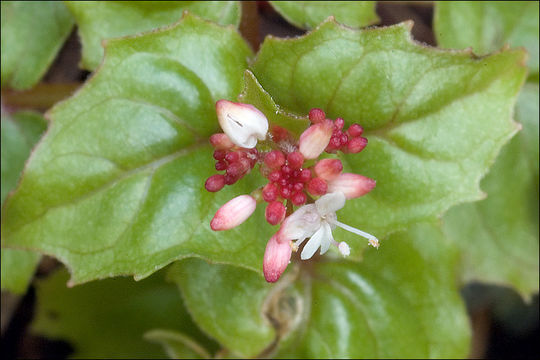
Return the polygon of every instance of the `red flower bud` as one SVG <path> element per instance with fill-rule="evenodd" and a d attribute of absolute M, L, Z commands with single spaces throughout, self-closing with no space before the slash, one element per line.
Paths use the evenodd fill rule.
<path fill-rule="evenodd" d="M 222 189 L 225 185 L 225 179 L 224 175 L 220 174 L 216 174 L 211 176 L 206 180 L 205 185 L 206 190 L 210 192 L 216 192 Z"/>
<path fill-rule="evenodd" d="M 268 223 L 272 225 L 276 225 L 280 223 L 284 218 L 286 213 L 286 209 L 284 205 L 280 202 L 276 201 L 271 201 L 267 206 L 265 212 L 265 216 Z"/>
<path fill-rule="evenodd" d="M 318 177 L 317 177 L 310 180 L 307 186 L 308 191 L 313 195 L 323 195 L 327 193 L 328 187 L 327 183 L 322 179 Z"/>

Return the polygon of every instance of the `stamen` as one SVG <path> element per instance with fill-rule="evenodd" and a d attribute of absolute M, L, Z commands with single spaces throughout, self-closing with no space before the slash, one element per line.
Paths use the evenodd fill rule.
<path fill-rule="evenodd" d="M 374 236 L 370 234 L 340 222 L 336 220 L 331 221 L 336 225 L 348 231 L 356 234 L 368 239 L 370 245 L 376 248 L 378 248 L 380 244 L 379 245 L 379 240 Z"/>

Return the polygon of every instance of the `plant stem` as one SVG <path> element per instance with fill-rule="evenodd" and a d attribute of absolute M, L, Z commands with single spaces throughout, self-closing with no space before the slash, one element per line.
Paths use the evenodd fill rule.
<path fill-rule="evenodd" d="M 48 109 L 58 102 L 70 96 L 80 87 L 81 83 L 40 83 L 28 90 L 20 91 L 9 89 L 2 89 L 1 93 L 3 105 L 9 108 L 17 110 L 20 109 L 32 109 L 40 111 L 43 111 Z"/>

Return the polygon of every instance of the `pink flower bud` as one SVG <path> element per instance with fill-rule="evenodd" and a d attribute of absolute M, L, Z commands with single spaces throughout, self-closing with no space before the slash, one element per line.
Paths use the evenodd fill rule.
<path fill-rule="evenodd" d="M 322 195 L 326 194 L 328 190 L 328 186 L 326 182 L 322 179 L 317 177 L 310 180 L 307 186 L 307 190 L 313 195 Z"/>
<path fill-rule="evenodd" d="M 318 161 L 314 168 L 316 175 L 321 178 L 327 181 L 330 181 L 336 178 L 341 172 L 343 168 L 342 162 L 338 159 L 323 159 Z"/>
<path fill-rule="evenodd" d="M 349 127 L 348 131 L 347 131 L 350 136 L 354 138 L 354 137 L 358 137 L 362 135 L 363 133 L 363 127 L 358 124 L 354 123 Z"/>
<path fill-rule="evenodd" d="M 277 241 L 277 235 L 273 235 L 270 239 L 267 244 L 263 260 L 263 272 L 267 282 L 276 282 L 285 270 L 291 258 L 292 250 L 289 241 L 281 242 Z"/>
<path fill-rule="evenodd" d="M 307 197 L 304 192 L 300 191 L 298 191 L 291 196 L 291 201 L 295 206 L 299 206 L 304 204 L 307 200 Z"/>
<path fill-rule="evenodd" d="M 286 159 L 284 154 L 281 151 L 277 150 L 273 150 L 268 153 L 264 156 L 264 161 L 267 166 L 272 169 L 280 167 L 284 164 Z"/>
<path fill-rule="evenodd" d="M 287 155 L 287 161 L 289 165 L 292 169 L 299 169 L 302 167 L 304 160 L 303 155 L 299 152 L 294 151 L 296 152 L 292 152 Z"/>
<path fill-rule="evenodd" d="M 368 139 L 363 137 L 355 137 L 357 138 L 353 138 L 348 142 L 347 147 L 347 152 L 350 153 L 358 153 L 364 149 L 367 145 L 368 141 Z"/>
<path fill-rule="evenodd" d="M 276 225 L 280 223 L 284 218 L 286 213 L 286 209 L 285 207 L 281 202 L 277 201 L 271 201 L 267 206 L 265 212 L 265 216 L 268 223 L 272 225 Z"/>
<path fill-rule="evenodd" d="M 325 112 L 321 109 L 317 108 L 314 108 L 309 111 L 309 118 L 312 123 L 317 123 L 321 122 L 325 120 L 326 116 Z"/>
<path fill-rule="evenodd" d="M 262 191 L 262 194 L 264 201 L 269 202 L 275 201 L 279 195 L 279 188 L 275 184 L 270 182 L 266 185 L 265 186 Z"/>
<path fill-rule="evenodd" d="M 218 133 L 212 135 L 209 140 L 212 146 L 217 150 L 227 150 L 231 149 L 234 145 L 227 135 L 223 133 Z"/>
<path fill-rule="evenodd" d="M 301 182 L 306 183 L 311 179 L 312 173 L 311 175 L 311 170 L 307 169 L 302 169 L 301 173 L 300 171 L 299 179 Z"/>
<path fill-rule="evenodd" d="M 376 184 L 375 180 L 369 178 L 358 174 L 348 173 L 343 173 L 328 183 L 328 192 L 333 192 L 340 191 L 344 193 L 347 199 L 351 199 L 359 197 L 368 193 L 374 188 Z"/>
<path fill-rule="evenodd" d="M 299 141 L 299 152 L 307 159 L 316 159 L 323 152 L 328 145 L 333 133 L 333 123 L 329 120 L 324 120 L 324 121 L 310 126 L 310 127 L 301 134 Z"/>
<path fill-rule="evenodd" d="M 238 146 L 246 148 L 254 148 L 258 140 L 264 140 L 268 131 L 268 121 L 263 113 L 253 106 L 248 104 L 237 103 L 225 100 L 219 100 L 216 104 L 216 110 L 219 122 L 222 129 L 232 142 Z"/>
<path fill-rule="evenodd" d="M 335 126 L 338 130 L 342 130 L 344 126 L 345 123 L 343 118 L 337 118 L 334 122 Z"/>
<path fill-rule="evenodd" d="M 252 197 L 248 195 L 242 195 L 232 199 L 219 208 L 209 226 L 215 231 L 219 231 L 231 229 L 241 224 L 251 216 L 256 207 L 256 200 Z"/>
<path fill-rule="evenodd" d="M 225 185 L 225 179 L 224 175 L 218 174 L 210 176 L 207 180 L 206 179 L 205 186 L 206 190 L 210 192 L 216 192 L 222 189 Z"/>

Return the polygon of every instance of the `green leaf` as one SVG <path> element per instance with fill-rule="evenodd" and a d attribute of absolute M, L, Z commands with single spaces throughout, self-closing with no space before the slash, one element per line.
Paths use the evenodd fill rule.
<path fill-rule="evenodd" d="M 208 334 L 241 357 L 254 357 L 274 340 L 274 330 L 269 322 L 264 317 L 262 310 L 264 300 L 271 286 L 257 273 L 240 268 L 226 265 L 211 265 L 199 259 L 187 259 L 173 264 L 168 274 L 169 279 L 176 282 L 181 290 L 186 305 L 197 324 Z"/>
<path fill-rule="evenodd" d="M 2 114 L 1 129 L 1 200 L 2 204 L 9 192 L 15 188 L 23 169 L 25 163 L 30 154 L 31 149 L 45 130 L 47 125 L 45 120 L 40 114 L 27 111 L 22 111 L 12 115 Z M 7 290 L 20 295 L 25 292 L 39 262 L 41 256 L 37 253 L 20 250 L 1 248 L 1 284 L 2 290 Z"/>
<path fill-rule="evenodd" d="M 411 40 L 410 22 L 379 29 L 355 30 L 327 21 L 308 35 L 293 39 L 266 38 L 253 66 L 253 72 L 263 87 L 285 111 L 304 114 L 314 107 L 323 108 L 331 118 L 343 117 L 348 124 L 358 122 L 364 127 L 369 143 L 363 153 L 342 156 L 346 172 L 360 173 L 376 180 L 378 185 L 370 194 L 348 203 L 339 215 L 340 220 L 380 237 L 418 221 L 439 215 L 451 206 L 462 202 L 477 200 L 482 196 L 478 183 L 502 146 L 517 130 L 511 118 L 514 102 L 526 72 L 523 62 L 525 55 L 521 50 L 506 51 L 479 59 L 466 52 L 442 51 L 419 45 Z M 344 240 L 358 238 L 342 231 Z"/>
<path fill-rule="evenodd" d="M 373 24 L 380 21 L 375 11 L 375 1 L 273 1 L 269 1 L 272 5 L 285 19 L 299 28 L 310 29 L 315 27 L 329 16 L 334 16 L 337 22 L 353 27 L 361 27 Z"/>
<path fill-rule="evenodd" d="M 70 33 L 73 25 L 73 20 L 68 10 L 62 2 L 40 1 L 1 1 L 1 85 L 20 90 L 29 88 L 36 84 L 43 76 L 53 61 L 65 40 Z"/>
<path fill-rule="evenodd" d="M 168 356 L 172 359 L 208 359 L 210 356 L 207 351 L 191 338 L 179 332 L 162 329 L 153 329 L 144 334 L 144 338 L 149 341 L 158 343 L 162 345 Z"/>
<path fill-rule="evenodd" d="M 498 50 L 505 44 L 509 43 L 511 47 L 518 46 L 524 46 L 529 53 L 528 65 L 532 73 L 538 74 L 539 68 L 539 3 L 535 1 L 514 1 L 510 2 L 504 1 L 500 2 L 490 1 L 438 1 L 435 6 L 434 23 L 434 30 L 439 47 L 460 49 L 472 47 L 475 52 L 482 55 Z"/>
<path fill-rule="evenodd" d="M 513 286 L 519 291 L 522 296 L 527 297 L 538 291 L 539 277 L 539 237 L 538 211 L 539 195 L 538 188 L 539 170 L 538 135 L 539 129 L 538 84 L 526 84 L 518 100 L 515 117 L 524 125 L 522 131 L 505 146 L 487 176 L 483 179 L 481 185 L 488 195 L 486 200 L 470 204 L 465 204 L 450 210 L 444 217 L 444 229 L 447 236 L 458 245 L 462 253 L 465 281 L 480 281 Z"/>
<path fill-rule="evenodd" d="M 175 23 L 180 19 L 185 10 L 209 20 L 222 25 L 232 24 L 238 26 L 241 14 L 240 5 L 238 1 L 183 1 L 179 2 L 163 1 L 139 1 L 135 2 L 117 1 L 66 1 L 67 5 L 75 18 L 78 26 L 83 49 L 81 66 L 86 69 L 93 70 L 101 63 L 103 56 L 102 40 L 136 34 Z"/>
<path fill-rule="evenodd" d="M 21 111 L 10 116 L 6 114 L 2 113 L 1 130 L 1 202 L 3 204 L 9 192 L 15 188 L 22 172 L 25 163 L 28 158 L 33 147 L 47 127 L 46 121 L 39 113 L 28 111 Z"/>
<path fill-rule="evenodd" d="M 279 353 L 280 357 L 360 358 L 464 358 L 468 353 L 470 334 L 468 318 L 459 294 L 455 278 L 456 252 L 444 242 L 441 232 L 433 225 L 421 224 L 393 236 L 379 250 L 369 249 L 362 264 L 347 262 L 329 262 L 317 264 L 314 277 L 305 280 L 299 290 L 306 294 L 303 318 L 310 319 L 307 325 L 291 335 Z"/>
<path fill-rule="evenodd" d="M 25 293 L 39 263 L 41 255 L 38 253 L 13 249 L 9 249 L 1 248 L 1 289 L 9 291 L 16 294 L 23 294 Z"/>
<path fill-rule="evenodd" d="M 37 282 L 37 305 L 36 316 L 32 324 L 32 331 L 50 338 L 68 340 L 76 351 L 70 356 L 81 358 L 152 358 L 165 357 L 159 345 L 144 340 L 143 336 L 145 332 L 157 327 L 169 328 L 187 333 L 205 345 L 215 349 L 215 344 L 200 333 L 183 306 L 182 300 L 174 286 L 165 282 L 162 275 L 158 274 L 139 282 L 127 278 L 107 279 L 71 288 L 66 288 L 67 272 L 63 270 L 55 273 L 46 279 Z"/>
<path fill-rule="evenodd" d="M 265 220 L 261 208 L 255 219 L 232 231 L 217 233 L 210 230 L 209 223 L 218 207 L 239 193 L 253 190 L 262 177 L 247 178 L 218 194 L 208 193 L 204 188 L 205 179 L 215 172 L 211 149 L 205 138 L 218 129 L 214 104 L 219 99 L 235 99 L 241 90 L 243 73 L 250 50 L 236 30 L 219 26 L 189 15 L 173 27 L 138 37 L 109 41 L 103 66 L 73 97 L 55 106 L 50 112 L 52 126 L 35 151 L 16 192 L 3 209 L 2 244 L 35 250 L 57 257 L 70 268 L 73 284 L 121 274 L 134 274 L 139 280 L 176 259 L 196 255 L 217 261 L 234 263 L 254 269 L 261 268 L 264 245 L 273 229 L 259 225 Z M 238 235 L 242 233 L 251 233 L 253 238 Z"/>
<path fill-rule="evenodd" d="M 307 115 L 301 116 L 288 113 L 280 108 L 274 101 L 270 95 L 263 89 L 251 71 L 246 70 L 244 74 L 244 88 L 242 92 L 239 96 L 239 101 L 245 103 L 251 104 L 265 114 L 271 125 L 278 125 L 290 131 L 298 136 L 310 125 Z"/>
<path fill-rule="evenodd" d="M 169 276 L 178 282 L 189 310 L 202 329 L 240 357 L 248 357 L 257 354 L 263 357 L 313 358 L 461 358 L 467 355 L 470 337 L 469 323 L 456 283 L 455 273 L 457 262 L 456 251 L 446 242 L 439 229 L 431 225 L 415 225 L 409 232 L 395 234 L 377 250 L 368 250 L 362 263 L 331 259 L 328 255 L 318 259 L 322 262 L 312 261 L 291 264 L 288 272 L 273 286 L 269 286 L 262 278 L 238 268 L 224 265 L 210 265 L 200 260 L 188 259 L 173 267 Z M 260 333 L 269 334 L 271 324 L 279 335 L 274 342 Z M 237 340 L 250 338 L 249 344 Z"/>

